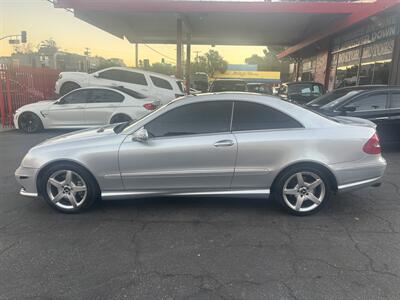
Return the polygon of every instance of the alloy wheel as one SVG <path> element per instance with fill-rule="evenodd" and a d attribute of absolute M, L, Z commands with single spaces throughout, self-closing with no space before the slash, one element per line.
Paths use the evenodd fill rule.
<path fill-rule="evenodd" d="M 47 194 L 50 200 L 57 206 L 63 209 L 68 210 L 73 210 L 78 208 L 82 206 L 86 199 L 87 195 L 87 185 L 80 175 L 73 171 L 69 170 L 60 170 L 55 172 L 48 178 L 47 183 Z"/>
<path fill-rule="evenodd" d="M 308 212 L 313 210 L 319 206 L 324 200 L 326 193 L 326 187 L 324 182 L 321 177 L 316 174 L 312 172 L 299 172 L 294 174 L 287 179 L 283 187 L 282 195 L 284 200 L 288 207 L 295 211 L 300 212 Z"/>
<path fill-rule="evenodd" d="M 21 127 L 21 129 L 29 133 L 35 132 L 39 129 L 40 125 L 37 119 L 36 119 L 34 115 L 30 114 L 23 114 L 21 117 L 21 123 L 20 121 Z"/>

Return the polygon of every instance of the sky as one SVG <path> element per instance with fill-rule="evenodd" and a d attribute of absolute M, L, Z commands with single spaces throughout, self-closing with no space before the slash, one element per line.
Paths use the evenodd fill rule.
<path fill-rule="evenodd" d="M 80 54 L 84 53 L 86 47 L 90 48 L 92 56 L 98 55 L 107 58 L 122 58 L 128 66 L 133 66 L 135 57 L 134 46 L 127 41 L 114 36 L 96 27 L 74 17 L 72 13 L 62 9 L 54 8 L 53 5 L 46 0 L 0 0 L 0 38 L 7 35 L 13 34 L 17 34 L 22 30 L 28 31 L 28 43 L 34 48 L 42 41 L 50 38 L 54 39 L 61 50 Z M 195 57 L 195 51 L 200 51 L 199 55 L 206 52 L 210 49 L 216 50 L 231 64 L 245 64 L 244 59 L 254 54 L 262 55 L 262 51 L 265 47 L 245 46 L 216 46 L 212 48 L 209 46 L 200 46 L 192 45 L 192 57 Z M 162 56 L 153 51 L 144 45 L 139 45 L 139 59 L 149 59 L 151 63 L 157 62 L 161 61 Z M 169 57 L 175 58 L 176 45 L 149 45 L 159 52 Z M 0 43 L 0 56 L 9 56 L 13 51 L 13 47 L 8 44 L 8 40 L 2 40 Z"/>

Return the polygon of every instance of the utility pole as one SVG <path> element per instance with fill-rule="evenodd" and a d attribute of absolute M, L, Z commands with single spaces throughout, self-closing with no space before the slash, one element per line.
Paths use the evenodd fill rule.
<path fill-rule="evenodd" d="M 90 66 L 89 67 L 90 62 L 89 60 L 90 52 L 90 48 L 86 47 L 84 53 L 84 54 L 86 57 L 86 62 L 85 66 L 86 72 L 89 72 Z"/>
<path fill-rule="evenodd" d="M 135 43 L 135 67 L 138 68 L 139 66 L 139 48 L 138 43 Z"/>
<path fill-rule="evenodd" d="M 200 61 L 199 60 L 199 53 L 201 53 L 201 51 L 193 51 L 196 55 L 195 60 L 196 58 L 196 62 Z"/>

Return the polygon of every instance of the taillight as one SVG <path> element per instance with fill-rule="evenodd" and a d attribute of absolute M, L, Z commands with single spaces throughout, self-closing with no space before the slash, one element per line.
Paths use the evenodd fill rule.
<path fill-rule="evenodd" d="M 381 152 L 381 148 L 378 135 L 375 133 L 365 144 L 363 147 L 363 151 L 368 154 L 380 154 Z"/>
<path fill-rule="evenodd" d="M 154 110 L 158 107 L 154 104 L 152 103 L 147 103 L 143 105 L 144 108 L 148 110 Z"/>

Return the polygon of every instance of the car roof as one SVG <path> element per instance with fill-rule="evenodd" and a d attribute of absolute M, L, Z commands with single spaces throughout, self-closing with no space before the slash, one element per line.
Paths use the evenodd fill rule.
<path fill-rule="evenodd" d="M 220 81 L 219 82 L 223 81 L 228 82 L 241 82 L 245 83 L 246 82 L 242 79 L 215 79 L 214 82 Z"/>
<path fill-rule="evenodd" d="M 131 71 L 135 72 L 135 71 L 150 75 L 153 75 L 164 79 L 171 80 L 180 80 L 174 76 L 171 76 L 159 73 L 141 69 L 137 68 L 119 67 L 110 67 L 98 71 L 96 72 L 101 72 L 106 70 L 110 70 L 114 69 L 119 70 Z"/>
<path fill-rule="evenodd" d="M 322 85 L 321 83 L 312 81 L 304 81 L 300 82 L 287 82 L 282 84 L 286 85 L 290 85 L 303 84 L 315 84 Z"/>

